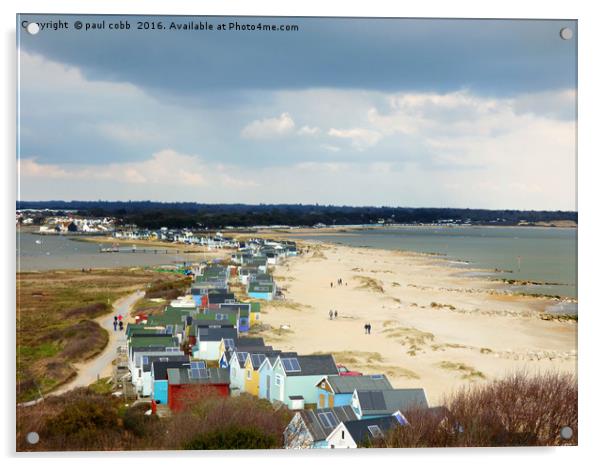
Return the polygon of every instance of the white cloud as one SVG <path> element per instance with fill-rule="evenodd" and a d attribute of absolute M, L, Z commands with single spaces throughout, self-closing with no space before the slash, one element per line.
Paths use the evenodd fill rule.
<path fill-rule="evenodd" d="M 66 180 L 83 180 L 90 181 L 99 180 L 132 185 L 145 185 L 149 190 L 149 197 L 153 197 L 153 192 L 161 192 L 162 187 L 171 186 L 197 187 L 202 188 L 237 187 L 253 187 L 259 185 L 255 181 L 248 179 L 235 167 L 215 166 L 204 161 L 198 156 L 182 154 L 172 150 L 168 149 L 153 154 L 149 159 L 138 162 L 122 162 L 95 166 L 82 164 L 74 166 L 38 163 L 35 158 L 23 159 L 20 162 L 21 177 L 27 181 L 43 178 Z"/>
<path fill-rule="evenodd" d="M 332 128 L 328 131 L 328 135 L 337 138 L 348 139 L 351 141 L 351 145 L 356 149 L 360 151 L 377 144 L 382 139 L 382 134 L 374 130 L 363 128 L 356 128 L 343 130 L 334 128 Z"/>
<path fill-rule="evenodd" d="M 112 140 L 129 144 L 137 144 L 152 141 L 157 141 L 159 138 L 159 131 L 147 129 L 131 124 L 107 123 L 100 123 L 97 128 L 100 134 Z"/>
<path fill-rule="evenodd" d="M 320 133 L 321 132 L 320 128 L 316 127 L 311 127 L 306 125 L 302 127 L 298 130 L 297 134 L 301 135 L 305 135 L 314 136 Z"/>
<path fill-rule="evenodd" d="M 259 120 L 255 120 L 243 128 L 241 132 L 242 137 L 250 139 L 267 139 L 286 135 L 292 132 L 295 127 L 295 123 L 290 114 L 285 112 L 278 117 Z"/>
<path fill-rule="evenodd" d="M 338 152 L 342 149 L 338 146 L 336 146 L 328 144 L 321 144 L 320 147 L 325 150 L 331 152 Z"/>

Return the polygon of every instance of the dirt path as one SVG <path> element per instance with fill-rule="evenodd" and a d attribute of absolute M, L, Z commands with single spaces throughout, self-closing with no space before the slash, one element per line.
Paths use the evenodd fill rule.
<path fill-rule="evenodd" d="M 121 314 L 125 323 L 134 321 L 130 314 L 132 305 L 145 294 L 141 290 L 117 300 L 114 306 L 114 311 L 110 314 L 101 317 L 96 320 L 101 326 L 109 332 L 109 342 L 103 351 L 96 357 L 87 361 L 73 365 L 77 371 L 77 376 L 70 382 L 61 386 L 50 394 L 58 395 L 75 388 L 88 386 L 99 378 L 107 377 L 112 374 L 112 362 L 116 357 L 118 347 L 126 344 L 125 329 L 125 325 L 123 331 L 114 331 L 113 324 L 114 316 Z"/>

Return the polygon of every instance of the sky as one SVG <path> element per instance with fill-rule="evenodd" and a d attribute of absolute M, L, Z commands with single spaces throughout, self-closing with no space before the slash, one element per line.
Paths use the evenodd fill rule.
<path fill-rule="evenodd" d="M 173 17 L 22 15 L 17 18 L 19 86 L 18 143 L 20 200 L 147 200 L 216 203 L 279 203 L 556 210 L 576 210 L 576 21 L 479 20 Z M 298 31 L 216 30 L 218 24 L 297 25 Z M 44 29 L 32 36 L 22 28 L 23 21 L 45 22 L 69 21 L 69 29 Z M 170 30 L 171 23 L 183 25 L 191 21 L 212 23 L 214 30 Z M 75 30 L 74 21 L 106 25 L 104 30 Z M 138 21 L 161 22 L 165 29 L 137 30 Z M 564 41 L 558 32 L 565 27 L 573 29 L 573 39 Z M 130 30 L 108 30 L 109 24 L 130 23 Z"/>

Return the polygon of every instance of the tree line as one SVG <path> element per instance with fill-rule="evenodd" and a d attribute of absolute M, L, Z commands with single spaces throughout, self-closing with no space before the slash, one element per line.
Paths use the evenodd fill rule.
<path fill-rule="evenodd" d="M 435 223 L 443 221 L 484 225 L 515 225 L 521 222 L 577 221 L 577 211 L 495 210 L 455 208 L 421 208 L 378 206 L 347 206 L 296 204 L 204 204 L 188 202 L 166 203 L 148 201 L 17 201 L 17 209 L 50 209 L 62 211 L 74 211 L 81 216 L 104 217 L 116 217 L 121 225 L 134 224 L 140 227 L 153 229 L 165 226 L 171 228 L 198 228 L 249 227 L 261 225 L 313 226 L 317 224 L 332 225 L 347 225 L 389 223 Z"/>

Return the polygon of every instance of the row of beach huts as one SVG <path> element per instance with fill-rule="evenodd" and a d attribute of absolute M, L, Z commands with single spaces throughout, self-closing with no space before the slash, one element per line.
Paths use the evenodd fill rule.
<path fill-rule="evenodd" d="M 269 301 L 277 296 L 277 288 L 269 272 L 269 266 L 298 253 L 294 243 L 257 239 L 242 243 L 227 265 L 217 261 L 200 265 L 196 271 L 188 294 L 170 302 L 161 314 L 138 316 L 136 323 L 129 324 L 126 329 L 128 366 L 132 383 L 141 399 L 150 399 L 155 412 L 180 412 L 209 393 L 225 396 L 236 396 L 247 393 L 296 412 L 283 434 L 285 448 L 355 448 L 385 435 L 387 430 L 407 423 L 404 412 L 418 407 L 443 417 L 442 408 L 429 408 L 425 390 L 415 388 L 394 388 L 384 374 L 364 375 L 337 364 L 331 354 L 302 355 L 289 351 L 281 351 L 264 343 L 264 339 L 253 335 L 253 327 L 261 325 L 261 300 Z M 233 284 L 245 285 L 249 302 L 238 301 L 231 289 Z"/>

